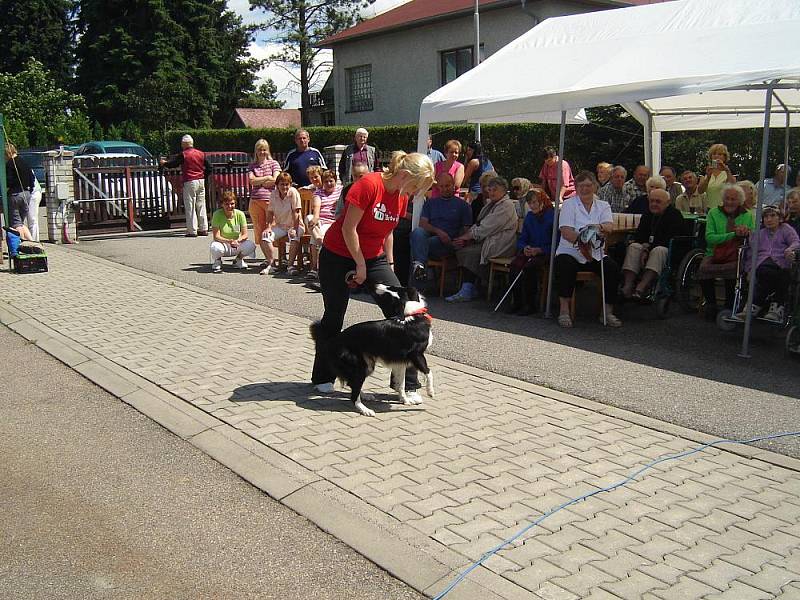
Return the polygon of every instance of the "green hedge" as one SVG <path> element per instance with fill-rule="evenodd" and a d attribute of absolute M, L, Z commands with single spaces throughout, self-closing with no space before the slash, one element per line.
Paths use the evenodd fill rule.
<path fill-rule="evenodd" d="M 564 155 L 571 165 L 574 173 L 584 169 L 594 171 L 597 162 L 604 161 L 625 166 L 630 172 L 644 160 L 642 127 L 619 107 L 586 110 L 591 124 L 568 126 Z M 679 173 L 687 168 L 702 172 L 707 161 L 706 152 L 711 143 L 721 142 L 727 145 L 732 155 L 731 168 L 742 179 L 757 180 L 760 159 L 761 129 L 667 133 L 663 135 L 662 164 L 674 166 Z M 558 126 L 539 124 L 495 124 L 482 126 L 481 130 L 484 147 L 498 172 L 508 178 L 522 176 L 535 181 L 542 163 L 542 148 L 547 145 L 558 146 Z M 293 129 L 210 129 L 166 132 L 166 142 L 172 151 L 178 151 L 182 134 L 191 133 L 197 147 L 205 150 L 252 152 L 255 141 L 262 137 L 268 140 L 274 153 L 285 153 L 294 148 Z M 416 150 L 417 125 L 401 126 L 369 127 L 369 143 L 383 150 Z M 330 145 L 350 143 L 356 127 L 308 127 L 312 145 L 320 149 Z M 474 125 L 432 125 L 431 130 L 435 148 L 442 149 L 448 139 L 458 139 L 463 145 L 474 139 Z M 783 130 L 772 130 L 769 151 L 769 172 L 783 160 Z M 793 166 L 800 162 L 800 146 L 795 144 L 789 162 Z"/>

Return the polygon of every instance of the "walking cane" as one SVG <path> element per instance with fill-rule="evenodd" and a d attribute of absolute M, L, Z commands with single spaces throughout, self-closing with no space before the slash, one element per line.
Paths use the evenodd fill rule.
<path fill-rule="evenodd" d="M 604 264 L 602 256 L 600 261 L 601 279 L 602 311 L 603 321 L 603 325 L 607 327 L 606 301 L 605 300 L 605 287 L 604 268 Z"/>
<path fill-rule="evenodd" d="M 523 274 L 525 269 L 532 259 L 534 257 L 529 257 L 525 263 L 519 273 L 513 281 L 503 296 L 495 307 L 493 312 L 497 312 L 502 304 L 505 300 L 516 284 Z"/>

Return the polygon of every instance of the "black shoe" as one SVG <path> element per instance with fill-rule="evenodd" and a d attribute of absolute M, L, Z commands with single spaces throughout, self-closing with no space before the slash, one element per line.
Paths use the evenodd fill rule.
<path fill-rule="evenodd" d="M 206 230 L 200 230 L 197 235 L 203 237 L 207 236 L 208 235 L 208 231 Z"/>
<path fill-rule="evenodd" d="M 193 238 L 197 237 L 197 234 L 195 233 L 186 232 L 185 237 L 188 237 Z"/>

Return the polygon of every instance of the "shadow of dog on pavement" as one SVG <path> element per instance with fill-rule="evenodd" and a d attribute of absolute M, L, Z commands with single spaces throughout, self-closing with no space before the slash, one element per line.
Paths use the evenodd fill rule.
<path fill-rule="evenodd" d="M 293 401 L 298 407 L 310 410 L 332 412 L 351 412 L 358 416 L 350 399 L 349 388 L 341 388 L 330 394 L 320 394 L 308 382 L 288 381 L 280 382 L 264 382 L 247 384 L 234 389 L 228 401 L 236 403 L 258 402 Z M 398 399 L 395 391 L 383 393 L 374 393 L 374 400 L 369 402 L 370 407 L 377 412 L 389 412 L 393 410 L 392 405 L 402 406 L 405 412 L 425 412 L 414 407 L 404 406 Z"/>

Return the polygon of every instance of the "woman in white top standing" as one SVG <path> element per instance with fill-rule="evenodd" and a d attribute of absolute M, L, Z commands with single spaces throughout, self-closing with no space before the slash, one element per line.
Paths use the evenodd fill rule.
<path fill-rule="evenodd" d="M 723 188 L 725 184 L 731 184 L 736 183 L 736 178 L 732 173 L 728 165 L 730 159 L 730 155 L 727 148 L 724 144 L 718 143 L 712 145 L 708 151 L 710 162 L 706 168 L 706 172 L 705 176 L 701 178 L 697 189 L 698 193 L 706 193 L 706 198 L 707 210 L 723 205 Z"/>
<path fill-rule="evenodd" d="M 301 201 L 299 193 L 292 185 L 291 175 L 284 170 L 276 176 L 267 217 L 267 224 L 265 232 L 269 243 L 286 237 L 289 244 L 288 257 L 288 274 L 295 277 L 300 271 L 294 264 L 300 249 L 300 241 L 305 232 L 301 219 Z M 260 272 L 266 276 L 274 271 L 270 264 Z M 276 270 L 281 272 L 284 268 L 283 264 L 278 264 Z"/>
<path fill-rule="evenodd" d="M 598 199 L 596 195 L 598 184 L 594 174 L 588 171 L 582 171 L 575 179 L 576 195 L 564 201 L 559 217 L 560 242 L 557 248 L 554 264 L 554 275 L 560 303 L 559 325 L 563 327 L 572 327 L 573 323 L 570 314 L 570 302 L 574 290 L 577 273 L 581 271 L 589 271 L 599 275 L 602 261 L 604 279 L 605 323 L 612 327 L 621 327 L 622 321 L 614 315 L 614 304 L 620 279 L 620 268 L 610 257 L 606 256 L 602 243 L 584 245 L 579 239 L 581 231 L 588 226 L 593 225 L 598 227 L 600 236 L 608 235 L 613 229 L 613 217 L 609 203 Z"/>

